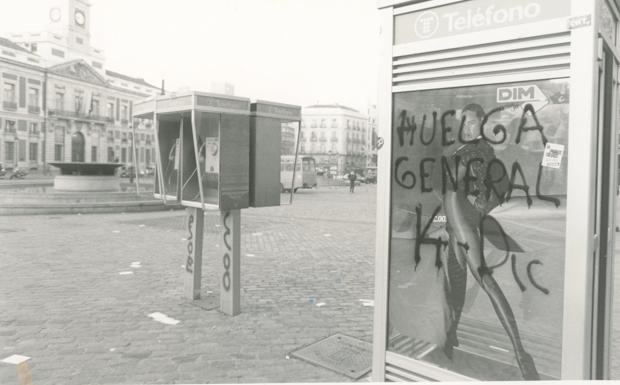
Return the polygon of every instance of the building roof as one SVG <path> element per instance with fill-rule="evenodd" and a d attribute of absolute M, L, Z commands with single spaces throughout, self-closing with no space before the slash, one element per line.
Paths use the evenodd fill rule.
<path fill-rule="evenodd" d="M 108 70 L 105 71 L 106 75 L 117 78 L 136 83 L 148 86 L 154 88 L 159 88 L 146 82 L 144 79 L 140 78 L 135 78 L 116 72 Z"/>
<path fill-rule="evenodd" d="M 107 86 L 108 84 L 107 80 L 101 75 L 84 60 L 82 59 L 76 59 L 64 62 L 49 67 L 50 72 L 58 75 L 72 78 L 78 80 L 83 81 L 102 86 Z"/>
<path fill-rule="evenodd" d="M 8 39 L 0 37 L 0 46 L 6 47 L 25 52 L 32 54 L 34 54 L 32 52 L 22 47 L 16 43 Z"/>
<path fill-rule="evenodd" d="M 338 108 L 348 110 L 353 112 L 360 113 L 360 112 L 350 107 L 344 106 L 336 103 L 334 104 L 321 104 L 313 105 L 305 107 L 306 108 Z"/>

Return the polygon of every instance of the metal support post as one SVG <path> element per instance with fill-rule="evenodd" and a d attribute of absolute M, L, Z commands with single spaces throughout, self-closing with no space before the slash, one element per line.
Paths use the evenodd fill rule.
<path fill-rule="evenodd" d="M 186 258 L 184 272 L 184 296 L 191 300 L 200 299 L 202 268 L 202 252 L 204 224 L 204 213 L 202 209 L 198 208 L 186 208 L 187 218 L 186 224 L 188 233 L 187 237 Z"/>
<path fill-rule="evenodd" d="M 223 313 L 234 316 L 240 313 L 240 209 L 223 211 L 221 213 L 223 249 L 222 256 L 222 267 L 220 299 L 220 309 Z"/>

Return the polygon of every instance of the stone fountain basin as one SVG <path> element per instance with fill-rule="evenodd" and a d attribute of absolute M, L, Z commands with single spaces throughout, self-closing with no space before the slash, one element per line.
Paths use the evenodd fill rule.
<path fill-rule="evenodd" d="M 54 177 L 54 189 L 61 191 L 75 191 L 92 192 L 99 191 L 103 192 L 108 191 L 120 191 L 120 178 L 115 173 L 116 168 L 121 167 L 123 164 L 115 163 L 94 163 L 72 162 L 54 162 L 49 164 L 60 169 L 60 174 Z"/>

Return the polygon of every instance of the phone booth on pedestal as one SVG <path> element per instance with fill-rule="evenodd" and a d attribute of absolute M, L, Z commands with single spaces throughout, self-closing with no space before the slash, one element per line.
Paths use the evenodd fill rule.
<path fill-rule="evenodd" d="M 431 0 L 425 1 L 379 0 L 381 30 L 378 111 L 379 133 L 385 145 L 379 150 L 373 381 L 415 381 L 603 379 L 608 376 L 613 240 L 616 169 L 615 148 L 617 126 L 618 22 L 620 15 L 616 1 L 580 0 Z"/>
<path fill-rule="evenodd" d="M 251 104 L 250 131 L 251 150 L 250 155 L 250 203 L 251 207 L 275 206 L 280 204 L 280 193 L 283 189 L 280 175 L 281 155 L 293 154 L 297 152 L 296 144 L 299 133 L 301 117 L 301 107 L 292 105 L 259 100 Z M 278 144 L 277 150 L 273 149 L 274 143 Z M 288 125 L 291 127 L 282 127 Z"/>
<path fill-rule="evenodd" d="M 280 204 L 280 176 L 281 128 L 282 122 L 300 121 L 300 107 L 278 103 L 260 101 L 251 104 L 248 98 L 197 92 L 157 97 L 134 104 L 134 118 L 147 119 L 154 122 L 157 151 L 157 167 L 154 197 L 187 207 L 187 231 L 183 270 L 184 294 L 187 299 L 196 300 L 201 298 L 202 260 L 202 244 L 204 225 L 204 210 L 220 210 L 219 238 L 222 246 L 217 251 L 221 256 L 219 280 L 220 292 L 220 311 L 233 316 L 241 313 L 240 266 L 241 208 L 273 206 Z"/>
<path fill-rule="evenodd" d="M 179 202 L 185 206 L 225 210 L 247 208 L 249 204 L 249 125 L 250 99 L 231 96 L 194 92 L 193 93 L 151 99 L 135 104 L 134 117 L 153 119 L 156 133 L 156 143 L 158 147 L 158 164 L 155 195 L 161 199 Z"/>

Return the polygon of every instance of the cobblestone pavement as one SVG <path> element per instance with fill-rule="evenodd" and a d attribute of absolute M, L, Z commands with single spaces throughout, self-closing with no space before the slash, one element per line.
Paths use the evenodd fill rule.
<path fill-rule="evenodd" d="M 363 306 L 361 299 L 372 299 L 374 285 L 375 187 L 362 185 L 351 195 L 345 186 L 298 192 L 292 206 L 243 210 L 241 215 L 242 229 L 242 314 L 229 317 L 204 305 L 219 303 L 220 261 L 215 258 L 218 247 L 219 213 L 208 212 L 205 219 L 203 294 L 206 299 L 193 304 L 183 298 L 182 268 L 186 236 L 184 211 L 126 214 L 31 216 L 4 217 L 0 221 L 0 359 L 17 353 L 31 357 L 29 363 L 34 385 L 63 384 L 314 382 L 342 382 L 350 379 L 286 355 L 292 351 L 336 333 L 342 333 L 371 342 L 373 307 Z M 0 363 L 0 384 L 17 384 L 16 367 Z M 152 312 L 160 312 L 181 322 L 176 325 L 163 324 L 148 317 Z M 129 267 L 134 262 L 140 262 L 140 267 Z"/>

